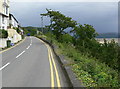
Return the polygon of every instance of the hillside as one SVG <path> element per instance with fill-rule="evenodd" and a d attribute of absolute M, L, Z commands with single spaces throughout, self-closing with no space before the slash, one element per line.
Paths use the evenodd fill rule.
<path fill-rule="evenodd" d="M 98 33 L 100 34 L 96 37 L 99 38 L 116 38 L 120 37 L 119 35 L 118 37 L 118 33 Z"/>

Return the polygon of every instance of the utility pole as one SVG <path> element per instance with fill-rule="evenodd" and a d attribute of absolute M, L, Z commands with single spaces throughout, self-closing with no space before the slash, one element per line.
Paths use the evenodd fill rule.
<path fill-rule="evenodd" d="M 50 32 L 51 36 L 50 36 L 51 38 L 50 42 L 52 43 L 52 20 L 50 20 L 50 26 L 51 26 L 49 30 L 50 30 Z"/>
<path fill-rule="evenodd" d="M 41 22 L 42 34 L 43 32 L 43 16 L 41 16 Z"/>

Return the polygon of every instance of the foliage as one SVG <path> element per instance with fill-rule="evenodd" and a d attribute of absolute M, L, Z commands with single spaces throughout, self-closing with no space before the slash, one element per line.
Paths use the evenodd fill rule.
<path fill-rule="evenodd" d="M 22 31 L 18 28 L 14 27 L 13 29 L 14 29 L 18 32 L 16 33 L 20 33 Z"/>
<path fill-rule="evenodd" d="M 33 36 L 37 34 L 37 30 L 35 29 L 31 29 L 33 30 L 28 30 L 31 36 Z"/>
<path fill-rule="evenodd" d="M 76 25 L 76 21 L 72 20 L 72 18 L 68 17 L 67 17 L 59 12 L 60 11 L 54 11 L 46 9 L 47 11 L 47 13 L 45 14 L 40 14 L 43 16 L 49 16 L 51 20 L 51 25 L 50 26 L 52 30 L 53 28 L 53 34 L 56 35 L 56 39 L 60 41 L 62 40 L 61 37 L 61 35 L 65 33 L 64 30 L 67 28 L 72 27 L 72 28 Z"/>
<path fill-rule="evenodd" d="M 74 35 L 75 41 L 76 39 L 75 45 L 78 46 L 84 46 L 85 47 L 89 45 L 88 43 L 92 41 L 90 40 L 92 40 L 97 36 L 97 32 L 96 34 L 94 27 L 93 29 L 93 26 L 86 24 L 83 25 L 85 26 L 80 25 L 75 27 L 71 32 L 72 32 L 76 33 Z"/>
<path fill-rule="evenodd" d="M 93 80 L 91 75 L 87 72 L 81 69 L 80 69 L 78 64 L 74 64 L 73 66 L 73 70 L 77 75 L 78 79 L 82 80 L 82 82 L 85 86 L 90 87 L 96 87 L 97 85 L 94 80 Z"/>
<path fill-rule="evenodd" d="M 82 80 L 82 82 L 85 86 L 90 87 L 118 87 L 120 86 L 118 78 L 119 77 L 118 75 L 118 71 L 111 68 L 106 64 L 101 62 L 95 58 L 89 57 L 85 55 L 82 54 L 79 50 L 80 49 L 77 49 L 72 45 L 69 43 L 62 42 L 62 43 L 57 41 L 57 39 L 56 41 L 53 34 L 50 33 L 45 35 L 48 37 L 45 39 L 50 40 L 51 40 L 50 37 L 52 35 L 53 35 L 53 36 L 52 40 L 53 44 L 57 45 L 59 48 L 56 49 L 59 50 L 60 54 L 63 54 L 67 60 L 68 58 L 70 62 L 74 72 L 75 72 L 76 75 L 79 80 Z"/>
<path fill-rule="evenodd" d="M 0 29 L 0 38 L 7 38 L 8 36 L 8 32 L 6 30 Z"/>
<path fill-rule="evenodd" d="M 27 35 L 29 32 L 31 36 L 33 36 L 37 34 L 38 28 L 32 27 L 23 27 L 22 29 L 24 30 L 24 34 Z"/>
<path fill-rule="evenodd" d="M 92 87 L 120 87 L 118 74 L 120 71 L 120 67 L 119 69 L 118 64 L 120 57 L 119 52 L 120 54 L 120 48 L 118 44 L 113 40 L 110 42 L 108 43 L 105 39 L 103 44 L 102 44 L 96 41 L 95 38 L 98 34 L 97 33 L 93 27 L 94 26 L 92 26 L 88 24 L 81 25 L 77 25 L 76 21 L 73 21 L 72 18 L 66 16 L 57 11 L 48 10 L 47 8 L 47 13 L 45 14 L 40 14 L 44 16 L 49 16 L 51 19 L 51 25 L 47 27 L 50 29 L 48 31 L 47 29 L 45 35 L 47 36 L 46 39 L 53 43 L 55 43 L 59 48 L 61 54 L 62 54 L 69 59 L 72 63 L 73 70 L 78 78 L 79 79 L 83 82 L 85 86 Z M 64 29 L 72 27 L 71 33 L 74 35 L 72 36 L 66 32 L 63 31 L 66 30 Z"/>
<path fill-rule="evenodd" d="M 24 27 L 22 27 L 23 31 L 24 31 L 24 35 L 28 34 L 29 33 L 27 29 Z"/>
<path fill-rule="evenodd" d="M 67 43 L 73 43 L 73 37 L 72 36 L 68 34 L 64 34 L 63 36 L 62 34 L 62 41 L 60 42 Z"/>
<path fill-rule="evenodd" d="M 80 52 L 85 55 L 88 54 L 89 57 L 95 57 L 95 58 L 100 60 L 101 62 L 105 62 L 107 64 L 111 67 L 118 70 L 118 62 L 117 64 L 118 58 L 118 51 L 119 47 L 117 43 L 116 44 L 114 40 L 113 40 L 109 43 L 106 42 L 108 41 L 104 40 L 104 44 L 101 44 L 95 40 L 95 38 L 98 34 L 96 33 L 94 28 L 93 27 L 93 26 L 86 24 L 84 26 L 80 25 L 75 27 L 71 32 L 72 32 L 76 33 L 74 35 L 74 41 L 75 39 L 74 43 L 73 43 L 76 48 L 79 49 Z"/>

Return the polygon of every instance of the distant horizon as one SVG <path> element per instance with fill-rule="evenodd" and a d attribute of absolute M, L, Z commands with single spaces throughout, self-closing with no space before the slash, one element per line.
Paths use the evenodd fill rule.
<path fill-rule="evenodd" d="M 120 32 L 108 32 L 100 33 L 96 32 L 99 34 L 112 34 L 110 33 L 114 34 L 112 33 L 117 34 Z M 26 27 L 33 27 L 35 26 L 23 26 Z M 40 28 L 42 27 L 34 27 L 36 28 Z"/>
<path fill-rule="evenodd" d="M 40 14 L 42 13 L 46 13 L 46 8 L 59 11 L 63 14 L 67 16 L 74 18 L 72 19 L 74 20 L 81 24 L 89 24 L 93 26 L 96 30 L 96 32 L 101 33 L 115 32 L 118 33 L 118 3 L 116 2 L 71 2 L 63 2 L 57 3 L 59 2 L 50 2 L 52 3 L 44 2 L 11 2 L 11 12 L 18 20 L 23 27 L 27 26 L 40 27 L 41 25 L 41 19 Z M 44 26 L 50 24 L 49 18 L 45 17 L 44 18 Z"/>

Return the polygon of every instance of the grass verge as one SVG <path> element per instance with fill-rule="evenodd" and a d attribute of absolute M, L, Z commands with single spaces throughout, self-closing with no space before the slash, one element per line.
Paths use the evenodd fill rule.
<path fill-rule="evenodd" d="M 81 53 L 70 44 L 66 43 L 60 43 L 56 40 L 52 38 L 52 39 L 51 41 L 51 37 L 47 37 L 47 36 L 42 35 L 40 36 L 36 36 L 39 38 L 43 38 L 47 40 L 52 43 L 52 44 L 57 46 L 57 49 L 55 49 L 58 55 L 64 55 L 65 59 L 69 61 L 70 64 L 68 65 L 72 66 L 72 70 L 73 70 L 77 78 L 82 81 L 83 85 L 87 87 L 116 87 L 114 88 L 120 87 L 119 80 L 119 78 L 118 71 L 115 70 L 109 67 L 107 64 L 103 63 L 96 59 L 91 57 L 91 58 L 86 55 L 88 54 L 84 55 Z"/>

